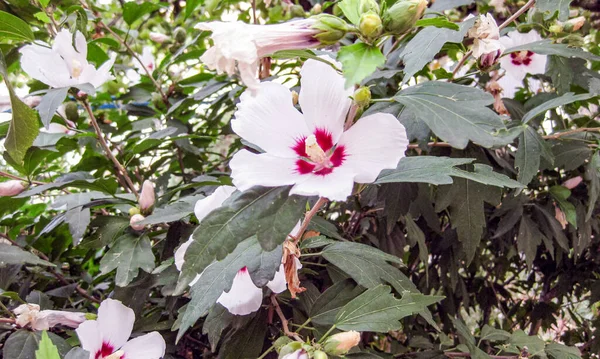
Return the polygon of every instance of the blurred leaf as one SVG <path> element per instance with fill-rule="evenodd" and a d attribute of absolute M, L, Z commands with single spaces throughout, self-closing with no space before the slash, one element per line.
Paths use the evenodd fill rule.
<path fill-rule="evenodd" d="M 562 344 L 556 343 L 551 343 L 546 345 L 545 350 L 546 354 L 550 357 L 554 359 L 581 359 L 581 354 L 580 350 L 576 347 L 568 346 Z"/>
<path fill-rule="evenodd" d="M 557 11 L 558 13 L 558 21 L 564 21 L 568 20 L 569 16 L 569 6 L 572 0 L 537 0 L 535 3 L 535 8 L 542 13 L 546 13 L 544 17 L 547 20 L 551 19 Z"/>
<path fill-rule="evenodd" d="M 23 162 L 27 149 L 32 145 L 39 132 L 37 113 L 19 99 L 8 80 L 8 76 L 4 56 L 0 50 L 0 73 L 3 78 L 9 93 L 12 111 L 12 117 L 4 144 L 6 150 L 11 159 L 19 165 Z M 0 12 L 0 24 L 3 23 L 2 15 L 6 13 Z M 26 23 L 24 26 L 29 29 Z"/>
<path fill-rule="evenodd" d="M 364 43 L 358 43 L 343 47 L 339 50 L 337 58 L 343 65 L 343 70 L 346 81 L 346 87 L 361 83 L 361 81 L 374 72 L 377 68 L 385 63 L 386 58 L 381 52 L 378 47 L 368 45 Z"/>
<path fill-rule="evenodd" d="M 524 51 L 528 50 L 541 55 L 556 55 L 566 57 L 573 57 L 580 58 L 591 61 L 600 61 L 600 56 L 595 55 L 580 48 L 573 47 L 563 44 L 552 43 L 551 39 L 546 39 L 539 41 L 530 43 L 510 48 L 505 51 L 504 56 L 514 52 Z"/>
<path fill-rule="evenodd" d="M 143 16 L 154 11 L 159 9 L 160 7 L 159 5 L 154 3 L 148 2 L 144 2 L 140 4 L 133 2 L 127 2 L 123 4 L 123 18 L 126 23 L 130 26 L 137 20 Z"/>
<path fill-rule="evenodd" d="M 148 273 L 152 272 L 155 266 L 155 259 L 148 236 L 144 235 L 137 237 L 129 234 L 125 234 L 117 239 L 117 240 L 107 253 L 103 256 L 100 262 L 100 270 L 104 275 L 116 269 L 115 284 L 121 287 L 125 287 L 137 277 L 140 269 Z"/>
<path fill-rule="evenodd" d="M 35 353 L 35 359 L 60 359 L 60 355 L 59 355 L 57 347 L 53 344 L 49 337 L 47 332 L 43 331 L 41 335 L 41 339 L 38 350 Z"/>
<path fill-rule="evenodd" d="M 63 88 L 59 88 L 49 89 L 47 93 L 43 96 L 40 103 L 37 108 L 40 115 L 40 118 L 45 127 L 48 128 L 53 116 L 58 108 L 63 102 L 67 95 L 69 88 L 64 86 Z"/>
<path fill-rule="evenodd" d="M 429 8 L 426 12 L 440 12 L 451 9 L 461 6 L 468 5 L 474 2 L 474 0 L 436 0 Z"/>
<path fill-rule="evenodd" d="M 581 101 L 589 99 L 599 95 L 593 94 L 585 94 L 575 95 L 572 93 L 567 93 L 563 95 L 550 100 L 534 108 L 527 112 L 523 118 L 522 123 L 528 123 L 532 119 L 537 116 L 544 113 L 548 110 L 571 103 L 577 101 Z"/>
<path fill-rule="evenodd" d="M 64 359 L 89 359 L 90 356 L 89 352 L 88 352 L 83 349 L 79 347 L 75 347 L 70 350 L 66 355 Z"/>
<path fill-rule="evenodd" d="M 342 0 L 337 4 L 339 8 L 343 13 L 346 18 L 352 23 L 357 26 L 359 25 L 361 15 L 360 0 Z"/>
<path fill-rule="evenodd" d="M 452 321 L 459 334 L 462 338 L 466 345 L 470 354 L 471 354 L 471 358 L 476 359 L 491 359 L 491 357 L 477 347 L 475 343 L 475 339 L 465 324 L 459 319 L 451 318 Z"/>
<path fill-rule="evenodd" d="M 577 228 L 577 222 L 575 206 L 567 200 L 571 196 L 571 191 L 565 187 L 557 185 L 550 187 L 549 191 L 550 195 L 558 202 L 560 208 L 563 212 L 568 222 L 576 228 Z"/>
<path fill-rule="evenodd" d="M 90 226 L 91 228 L 95 228 L 94 232 L 89 236 L 83 239 L 81 243 L 79 243 L 79 247 L 89 249 L 99 249 L 112 244 L 116 239 L 120 237 L 124 230 L 130 226 L 129 219 L 123 216 L 98 216 L 91 221 Z"/>
<path fill-rule="evenodd" d="M 539 230 L 537 224 L 531 220 L 530 216 L 523 216 L 520 222 L 519 231 L 517 237 L 517 247 L 519 251 L 525 255 L 525 260 L 530 271 L 532 268 L 534 259 L 536 258 L 538 247 L 542 242 L 542 234 Z"/>
<path fill-rule="evenodd" d="M 506 341 L 510 338 L 511 334 L 509 332 L 499 329 L 494 328 L 486 324 L 482 327 L 481 336 L 480 340 L 488 340 L 494 342 L 502 342 Z"/>
<path fill-rule="evenodd" d="M 0 266 L 4 266 L 14 264 L 29 264 L 47 266 L 53 266 L 55 265 L 39 258 L 33 254 L 18 247 L 10 244 L 0 243 Z"/>
<path fill-rule="evenodd" d="M 404 292 L 402 297 L 399 301 L 390 293 L 391 289 L 389 286 L 379 285 L 367 291 L 355 298 L 340 309 L 335 319 L 335 327 L 344 331 L 352 330 L 361 331 L 386 332 L 400 329 L 402 326 L 399 320 L 403 318 L 425 310 L 427 306 L 439 302 L 444 297 L 429 296 Z"/>
<path fill-rule="evenodd" d="M 590 219 L 592 215 L 596 205 L 596 203 L 600 194 L 600 153 L 596 152 L 592 156 L 590 161 L 586 167 L 586 172 L 589 176 L 589 186 L 590 184 L 588 204 L 586 215 L 586 222 Z"/>
<path fill-rule="evenodd" d="M 537 336 L 530 336 L 526 334 L 523 330 L 517 330 L 513 332 L 513 333 L 508 343 L 515 346 L 521 350 L 526 349 L 529 355 L 529 356 L 533 357 L 539 355 L 544 355 L 545 342 Z"/>
<path fill-rule="evenodd" d="M 432 26 L 438 28 L 446 28 L 457 31 L 461 28 L 456 24 L 448 20 L 444 17 L 435 17 L 433 18 L 422 18 L 416 22 L 415 27 L 423 27 Z"/>
<path fill-rule="evenodd" d="M 519 137 L 519 143 L 515 159 L 515 167 L 519 170 L 517 178 L 519 182 L 525 185 L 529 184 L 538 171 L 540 166 L 540 156 L 543 156 L 548 162 L 553 163 L 554 159 L 551 151 L 547 144 L 534 128 L 528 126 L 525 130 Z"/>
<path fill-rule="evenodd" d="M 241 359 L 258 358 L 262 352 L 263 345 L 265 340 L 265 336 L 267 332 L 267 311 L 263 310 L 256 314 L 250 323 L 244 327 L 232 333 L 225 341 L 219 351 L 219 358 L 226 359 Z"/>
<path fill-rule="evenodd" d="M 493 102 L 493 98 L 488 94 L 476 88 L 438 81 L 430 81 L 406 88 L 397 93 L 393 100 L 401 103 L 414 112 L 419 119 L 425 122 L 436 135 L 456 148 L 464 149 L 470 140 L 484 147 L 492 147 L 497 141 L 493 133 L 504 128 L 504 124 L 498 115 L 487 107 Z"/>
<path fill-rule="evenodd" d="M 5 40 L 30 41 L 34 41 L 35 37 L 31 29 L 27 23 L 19 18 L 4 11 L 0 11 L 0 41 Z"/>

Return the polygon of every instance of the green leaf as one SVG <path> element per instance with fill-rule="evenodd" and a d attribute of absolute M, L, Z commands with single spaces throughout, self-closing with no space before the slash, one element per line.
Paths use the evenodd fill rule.
<path fill-rule="evenodd" d="M 343 12 L 344 16 L 352 23 L 357 26 L 359 25 L 361 16 L 360 11 L 360 0 L 343 0 L 337 4 L 339 8 Z"/>
<path fill-rule="evenodd" d="M 100 269 L 102 274 L 106 274 L 116 269 L 115 284 L 121 287 L 125 287 L 137 277 L 140 269 L 148 273 L 152 272 L 155 266 L 155 260 L 149 238 L 145 235 L 138 237 L 129 234 L 125 234 L 117 239 L 115 243 L 110 249 L 102 258 L 100 262 Z"/>
<path fill-rule="evenodd" d="M 203 1 L 204 0 L 188 0 L 187 2 L 186 0 L 185 13 L 185 19 L 187 19 L 194 11 Z"/>
<path fill-rule="evenodd" d="M 529 184 L 538 171 L 540 166 L 540 156 L 543 156 L 548 162 L 553 163 L 554 159 L 551 151 L 545 141 L 537 132 L 534 128 L 527 126 L 524 132 L 519 137 L 519 144 L 515 158 L 515 167 L 519 169 L 517 180 L 521 183 L 525 185 Z"/>
<path fill-rule="evenodd" d="M 536 256 L 538 247 L 542 242 L 542 234 L 539 230 L 537 224 L 527 215 L 521 218 L 518 235 L 517 236 L 517 247 L 519 251 L 525 255 L 525 259 L 528 267 L 531 270 L 534 260 Z"/>
<path fill-rule="evenodd" d="M 338 53 L 338 59 L 343 65 L 344 76 L 346 80 L 346 88 L 356 84 L 360 84 L 361 81 L 374 72 L 377 68 L 385 63 L 386 58 L 377 47 L 368 45 L 364 43 L 357 43 L 352 45 L 342 47 Z"/>
<path fill-rule="evenodd" d="M 7 265 L 31 264 L 36 265 L 49 266 L 53 266 L 55 265 L 39 258 L 33 254 L 13 245 L 2 243 L 0 243 L 0 267 L 3 267 Z"/>
<path fill-rule="evenodd" d="M 267 283 L 264 281 L 270 274 L 270 279 L 272 279 L 281 262 L 281 247 L 271 252 L 266 252 L 262 249 L 255 236 L 253 236 L 243 241 L 228 255 L 222 260 L 214 263 L 205 269 L 197 281 L 191 288 L 190 292 L 191 300 L 187 306 L 181 320 L 178 335 L 178 340 L 182 337 L 186 330 L 191 326 L 213 306 L 223 291 L 228 291 L 231 287 L 232 282 L 239 269 L 246 267 L 255 282 L 257 273 L 262 275 L 262 282 Z"/>
<path fill-rule="evenodd" d="M 545 14 L 544 18 L 547 20 L 551 19 L 558 10 L 558 21 L 564 21 L 568 20 L 569 16 L 569 6 L 572 0 L 537 0 L 535 3 L 535 8 L 539 11 Z"/>
<path fill-rule="evenodd" d="M 451 318 L 454 325 L 457 330 L 459 335 L 463 340 L 468 349 L 469 353 L 471 354 L 471 358 L 476 359 L 491 359 L 491 357 L 482 350 L 477 347 L 475 343 L 475 339 L 466 325 L 459 319 Z"/>
<path fill-rule="evenodd" d="M 433 18 L 425 18 L 421 19 L 416 22 L 415 27 L 423 27 L 432 26 L 438 28 L 446 28 L 457 31 L 461 28 L 456 24 L 450 21 L 444 17 L 435 17 Z"/>
<path fill-rule="evenodd" d="M 89 359 L 90 355 L 90 353 L 79 347 L 74 347 L 76 348 L 73 348 L 68 352 L 64 358 L 65 359 Z"/>
<path fill-rule="evenodd" d="M 41 337 L 41 341 L 40 341 L 38 350 L 35 353 L 35 359 L 61 359 L 57 348 L 50 339 L 47 332 L 43 330 Z"/>
<path fill-rule="evenodd" d="M 5 40 L 30 41 L 34 41 L 35 39 L 34 35 L 31 29 L 27 23 L 19 18 L 13 15 L 3 11 L 0 11 L 0 41 Z"/>
<path fill-rule="evenodd" d="M 512 335 L 508 343 L 515 346 L 521 350 L 526 348 L 530 358 L 544 353 L 545 344 L 543 340 L 537 336 L 529 336 L 522 330 L 516 330 Z"/>
<path fill-rule="evenodd" d="M 213 211 L 201 222 L 192 235 L 193 241 L 186 252 L 185 259 L 178 290 L 182 290 L 196 275 L 200 273 L 215 259 L 220 260 L 226 257 L 243 240 L 256 234 L 259 242 L 265 250 L 272 250 L 286 239 L 305 209 L 306 198 L 298 196 L 288 196 L 290 187 L 269 188 L 263 187 L 255 187 L 243 192 L 236 192 L 219 208 Z"/>
<path fill-rule="evenodd" d="M 211 344 L 211 349 L 214 353 L 225 329 L 234 323 L 235 320 L 240 317 L 230 313 L 227 309 L 217 302 L 210 310 L 202 326 L 202 333 L 208 336 L 209 341 Z"/>
<path fill-rule="evenodd" d="M 466 5 L 468 5 L 474 2 L 474 0 L 436 0 L 429 8 L 426 12 L 426 13 L 431 12 L 441 12 L 447 10 Z"/>
<path fill-rule="evenodd" d="M 322 326 L 332 326 L 335 322 L 335 317 L 341 308 L 364 291 L 364 287 L 356 286 L 350 278 L 342 281 L 336 282 L 318 297 L 313 304 L 309 314 L 311 319 L 311 323 Z"/>
<path fill-rule="evenodd" d="M 29 359 L 36 358 L 36 351 L 42 338 L 42 333 L 38 332 L 32 332 L 26 329 L 22 329 L 14 332 L 10 335 L 6 341 L 2 352 L 3 358 L 18 359 Z M 46 334 L 55 346 L 61 356 L 66 354 L 71 347 L 66 343 L 64 339 L 53 333 L 48 333 Z"/>
<path fill-rule="evenodd" d="M 565 187 L 559 185 L 555 185 L 550 188 L 549 192 L 552 197 L 558 202 L 560 208 L 563 212 L 568 222 L 576 228 L 577 228 L 576 210 L 574 205 L 567 200 L 571 196 L 571 191 Z"/>
<path fill-rule="evenodd" d="M 129 219 L 123 216 L 97 216 L 90 224 L 90 228 L 95 228 L 94 232 L 89 236 L 85 238 L 79 243 L 79 247 L 87 249 L 100 249 L 108 245 L 111 245 L 116 239 L 120 237 L 124 230 L 130 226 Z"/>
<path fill-rule="evenodd" d="M 383 170 L 375 182 L 377 184 L 385 183 L 404 182 L 412 182 L 429 183 L 437 185 L 448 184 L 454 183 L 451 176 L 456 166 L 472 163 L 476 159 L 464 158 L 436 157 L 435 156 L 413 156 L 407 157 L 400 160 L 396 169 L 392 170 Z"/>
<path fill-rule="evenodd" d="M 545 350 L 546 354 L 550 357 L 554 359 L 581 359 L 581 354 L 580 350 L 576 347 L 568 346 L 562 344 L 556 343 L 551 343 L 545 346 Z"/>
<path fill-rule="evenodd" d="M 487 107 L 493 102 L 492 96 L 476 88 L 438 81 L 430 81 L 401 90 L 393 99 L 413 111 L 420 120 L 425 122 L 436 135 L 456 148 L 464 149 L 470 140 L 485 147 L 491 147 L 497 143 L 498 139 L 493 133 L 506 128 L 497 114 Z"/>
<path fill-rule="evenodd" d="M 481 331 L 481 336 L 480 340 L 486 340 L 494 342 L 503 342 L 508 340 L 512 336 L 509 332 L 499 329 L 494 328 L 486 324 L 483 327 Z"/>
<path fill-rule="evenodd" d="M 47 7 L 50 2 L 50 0 L 39 0 L 40 5 L 45 8 L 46 7 Z"/>
<path fill-rule="evenodd" d="M 167 205 L 161 208 L 156 208 L 153 213 L 142 221 L 138 222 L 141 224 L 150 224 L 167 223 L 179 220 L 190 215 L 194 212 L 194 208 L 196 201 L 202 198 L 201 196 L 188 196 L 179 201 Z"/>
<path fill-rule="evenodd" d="M 580 48 L 569 47 L 565 44 L 557 44 L 548 39 L 539 41 L 515 47 L 507 49 L 504 53 L 505 55 L 516 52 L 527 50 L 543 55 L 556 55 L 566 57 L 573 57 L 585 59 L 591 61 L 600 61 L 600 56 L 587 52 Z"/>
<path fill-rule="evenodd" d="M 525 187 L 522 184 L 502 174 L 493 171 L 492 167 L 484 164 L 474 164 L 474 171 L 472 172 L 464 171 L 460 169 L 453 168 L 452 174 L 453 176 L 465 178 L 482 184 L 500 187 L 517 188 Z"/>
<path fill-rule="evenodd" d="M 67 95 L 69 88 L 65 87 L 63 88 L 49 89 L 47 93 L 43 96 L 40 103 L 37 108 L 40 115 L 40 118 L 45 127 L 48 128 L 53 116 L 58 108 L 63 102 Z"/>
<path fill-rule="evenodd" d="M 241 359 L 258 358 L 262 352 L 263 346 L 267 332 L 267 311 L 261 311 L 255 315 L 251 322 L 245 326 L 230 334 L 226 340 L 223 343 L 220 349 L 218 358 L 223 359 Z"/>
<path fill-rule="evenodd" d="M 391 293 L 391 288 L 388 286 L 380 285 L 368 290 L 348 303 L 338 311 L 335 321 L 335 327 L 344 331 L 352 330 L 361 331 L 382 332 L 384 333 L 393 330 L 397 330 L 402 327 L 399 320 L 403 318 L 425 310 L 427 306 L 439 302 L 444 297 L 430 296 L 405 292 L 400 300 L 396 299 Z"/>
<path fill-rule="evenodd" d="M 591 158 L 590 162 L 586 167 L 586 173 L 589 177 L 589 186 L 590 186 L 588 203 L 586 215 L 586 223 L 590 219 L 593 214 L 597 201 L 600 195 L 600 153 L 596 152 Z"/>
<path fill-rule="evenodd" d="M 419 71 L 426 65 L 433 60 L 447 42 L 458 43 L 462 43 L 464 37 L 469 28 L 473 26 L 475 18 L 463 21 L 459 25 L 460 31 L 451 30 L 447 28 L 427 27 L 423 29 L 409 41 L 399 55 L 404 64 L 404 74 L 403 83 L 408 82 L 410 78 Z"/>
<path fill-rule="evenodd" d="M 130 26 L 138 19 L 147 14 L 159 9 L 160 5 L 149 2 L 144 2 L 140 4 L 133 2 L 126 2 L 123 6 L 123 18 L 126 23 Z"/>
<path fill-rule="evenodd" d="M 438 190 L 438 197 L 436 203 L 436 211 L 439 212 L 448 208 L 453 228 L 457 230 L 458 238 L 462 243 L 462 247 L 466 257 L 467 266 L 473 260 L 483 234 L 486 223 L 484 211 L 484 201 L 494 205 L 498 205 L 500 201 L 500 197 L 501 193 L 500 189 L 464 179 L 457 179 L 453 185 L 441 186 Z"/>
<path fill-rule="evenodd" d="M 12 117 L 6 137 L 4 145 L 8 154 L 14 162 L 20 165 L 22 163 L 28 148 L 32 145 L 39 132 L 37 113 L 18 98 L 8 80 L 8 76 L 4 56 L 0 50 L 0 73 L 3 77 L 5 83 L 9 92 L 12 111 Z M 0 10 L 0 24 L 2 24 L 2 13 Z"/>
<path fill-rule="evenodd" d="M 554 98 L 548 101 L 543 103 L 527 112 L 523 118 L 523 123 L 528 123 L 532 119 L 537 116 L 544 113 L 548 110 L 571 103 L 577 101 L 581 101 L 589 99 L 599 95 L 593 94 L 585 94 L 575 95 L 572 93 L 567 93 L 559 97 Z"/>

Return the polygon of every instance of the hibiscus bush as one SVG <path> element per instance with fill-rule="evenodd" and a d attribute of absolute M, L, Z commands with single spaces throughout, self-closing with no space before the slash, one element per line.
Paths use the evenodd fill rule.
<path fill-rule="evenodd" d="M 534 358 L 562 359 L 597 358 L 600 351 L 600 240 L 600 161 L 598 8 L 595 2 L 560 0 L 396 0 L 110 1 L 0 0 L 0 220 L 0 356 L 9 359 L 309 358 L 504 359 Z"/>

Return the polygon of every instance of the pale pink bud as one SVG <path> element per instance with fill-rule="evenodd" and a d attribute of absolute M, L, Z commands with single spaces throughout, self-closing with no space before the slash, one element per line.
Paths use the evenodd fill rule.
<path fill-rule="evenodd" d="M 287 354 L 282 357 L 282 359 L 308 359 L 308 355 L 306 351 L 302 349 L 299 349 L 291 353 Z"/>
<path fill-rule="evenodd" d="M 576 31 L 580 29 L 585 23 L 586 19 L 584 16 L 581 16 L 574 18 L 567 21 L 567 25 L 568 24 L 572 25 L 572 31 Z"/>
<path fill-rule="evenodd" d="M 164 34 L 163 34 L 156 32 L 150 32 L 149 36 L 152 41 L 159 43 L 161 43 L 161 44 L 168 40 L 169 40 L 170 37 Z"/>
<path fill-rule="evenodd" d="M 17 180 L 8 180 L 10 181 L 0 182 L 0 197 L 5 196 L 14 196 L 19 194 L 24 191 L 26 187 L 24 185 L 21 181 Z"/>
<path fill-rule="evenodd" d="M 581 176 L 575 176 L 577 177 L 570 178 L 561 185 L 569 189 L 572 189 L 578 186 L 582 181 L 583 180 Z"/>
<path fill-rule="evenodd" d="M 499 59 L 503 52 L 502 50 L 498 50 L 485 54 L 480 57 L 480 63 L 481 67 L 486 68 L 493 66 L 497 61 Z"/>
<path fill-rule="evenodd" d="M 145 219 L 145 218 L 143 215 L 139 214 L 134 214 L 130 219 L 130 226 L 135 230 L 143 230 L 145 227 L 145 225 L 141 224 L 136 224 L 134 223 L 139 222 Z"/>
<path fill-rule="evenodd" d="M 351 349 L 359 344 L 361 337 L 359 332 L 353 331 L 338 333 L 328 338 L 327 339 L 324 344 L 324 349 L 328 354 L 339 355 L 345 355 Z"/>
<path fill-rule="evenodd" d="M 35 319 L 40 310 L 40 306 L 36 304 L 22 304 L 12 311 L 17 315 L 16 320 L 16 324 L 21 327 L 25 327 Z"/>
<path fill-rule="evenodd" d="M 153 207 L 155 203 L 155 193 L 153 183 L 147 180 L 143 183 L 139 201 L 140 209 L 142 213 L 146 214 L 151 212 Z"/>
<path fill-rule="evenodd" d="M 58 325 L 64 325 L 72 328 L 76 328 L 87 319 L 86 318 L 85 313 L 62 311 L 52 310 L 42 310 L 41 312 L 38 304 L 23 304 L 13 310 L 16 315 L 17 313 L 16 324 L 23 327 L 30 325 L 31 329 L 37 331 L 47 330 Z"/>

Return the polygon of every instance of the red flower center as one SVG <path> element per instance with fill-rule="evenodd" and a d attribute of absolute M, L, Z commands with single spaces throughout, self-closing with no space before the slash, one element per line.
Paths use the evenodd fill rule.
<path fill-rule="evenodd" d="M 532 51 L 522 51 L 518 52 L 514 52 L 510 54 L 511 58 L 511 62 L 515 65 L 523 65 L 527 66 L 531 64 L 532 58 L 534 54 Z"/>
<path fill-rule="evenodd" d="M 101 347 L 95 354 L 95 359 L 102 359 L 109 356 L 109 355 L 113 354 L 114 350 L 114 347 L 108 343 L 104 342 L 103 342 Z"/>
<path fill-rule="evenodd" d="M 324 129 L 316 129 L 312 136 L 299 138 L 293 148 L 300 158 L 296 161 L 296 171 L 301 174 L 307 174 L 312 173 L 323 176 L 333 172 L 334 168 L 339 167 L 344 161 L 347 155 L 344 146 L 338 146 L 334 145 L 332 136 L 330 132 Z"/>

